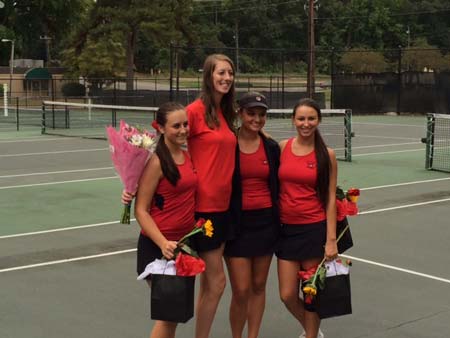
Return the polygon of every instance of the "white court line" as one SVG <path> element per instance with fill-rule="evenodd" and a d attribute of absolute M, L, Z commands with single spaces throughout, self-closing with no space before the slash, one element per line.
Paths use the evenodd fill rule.
<path fill-rule="evenodd" d="M 369 138 L 386 139 L 391 139 L 408 140 L 416 140 L 416 142 L 419 138 L 418 137 L 414 138 L 410 137 L 402 137 L 386 136 L 368 135 L 356 134 L 356 136 L 354 137 L 361 138 Z"/>
<path fill-rule="evenodd" d="M 421 142 L 406 142 L 404 143 L 386 144 L 371 145 L 367 146 L 360 146 L 352 147 L 352 149 L 356 149 L 371 148 L 383 147 L 392 146 L 409 145 L 417 144 L 421 144 Z"/>
<path fill-rule="evenodd" d="M 51 182 L 32 184 L 22 185 L 8 186 L 0 187 L 0 190 L 29 187 L 40 186 L 50 185 L 63 184 L 70 183 L 83 182 L 99 180 L 114 179 L 120 178 L 117 176 L 111 176 L 109 177 L 94 178 L 88 179 L 71 180 L 67 181 Z"/>
<path fill-rule="evenodd" d="M 425 205 L 450 201 L 450 198 L 445 198 L 445 199 L 423 202 L 411 204 L 398 206 L 380 209 L 364 211 L 358 213 L 358 215 L 361 215 L 370 214 L 388 211 L 395 210 L 412 207 Z"/>
<path fill-rule="evenodd" d="M 352 125 L 376 125 L 394 127 L 416 127 L 423 128 L 425 129 L 424 125 L 419 125 L 401 124 L 392 124 L 384 123 L 360 122 L 356 122 L 352 121 Z M 425 120 L 424 123 L 425 125 Z"/>
<path fill-rule="evenodd" d="M 5 272 L 28 269 L 38 267 L 66 263 L 75 261 L 84 260 L 119 254 L 133 252 L 137 249 L 127 249 L 129 250 L 115 251 L 96 255 L 77 257 L 69 259 L 45 262 L 36 264 L 12 267 L 12 268 L 1 269 L 0 273 Z M 386 211 L 423 205 L 428 204 L 450 201 L 450 198 L 446 199 L 406 205 L 369 211 L 361 212 L 358 214 L 361 215 Z M 415 274 L 420 276 L 442 281 L 447 282 L 447 280 L 437 277 L 416 272 L 413 271 L 373 262 L 369 261 L 365 261 L 396 270 L 409 273 Z M 5 238 L 18 237 L 51 232 L 71 230 L 75 230 L 75 226 L 70 228 L 55 229 L 42 232 L 38 232 L 21 234 L 4 236 L 0 237 L 0 239 Z M 106 222 L 92 225 L 90 226 L 97 226 L 118 223 L 116 222 Z M 345 257 L 352 259 L 364 261 L 364 260 L 343 255 Z M 89 227 L 89 225 L 77 227 L 78 229 L 84 227 Z"/>
<path fill-rule="evenodd" d="M 439 281 L 450 284 L 450 280 L 428 274 L 426 274 L 411 270 L 397 267 L 373 261 L 355 257 L 354 256 L 344 255 L 340 255 L 340 256 L 365 263 L 378 266 L 389 269 L 406 273 Z"/>
<path fill-rule="evenodd" d="M 90 168 L 86 169 L 70 170 L 61 171 L 47 172 L 39 172 L 23 174 L 12 175 L 8 175 L 0 176 L 0 179 L 3 178 L 24 177 L 27 176 L 48 175 L 58 174 L 69 173 L 82 172 L 93 171 L 97 171 L 113 169 L 113 167 L 103 167 L 101 168 Z"/>
<path fill-rule="evenodd" d="M 426 149 L 411 149 L 409 150 L 392 151 L 384 152 L 377 152 L 361 154 L 352 154 L 352 158 L 353 157 L 365 156 L 376 155 L 392 154 L 397 153 L 412 152 L 419 151 L 423 151 Z"/>
<path fill-rule="evenodd" d="M 0 239 L 4 239 L 18 237 L 23 237 L 27 236 L 44 234 L 48 233 L 66 231 L 75 230 L 85 228 L 94 227 L 113 224 L 117 224 L 119 221 L 111 221 L 107 222 L 85 225 L 48 230 L 33 232 L 24 233 L 9 235 L 0 236 Z M 404 183 L 389 185 L 379 186 L 360 189 L 361 190 L 366 190 L 386 188 L 391 187 L 405 185 L 415 184 L 426 183 L 444 180 L 449 180 L 450 178 L 444 178 L 429 180 L 408 182 Z M 394 207 L 386 209 L 382 209 L 369 211 L 365 211 L 359 212 L 359 215 L 369 214 L 371 213 L 382 212 L 387 210 L 391 210 L 405 208 L 419 205 L 435 203 L 446 201 L 446 199 L 440 200 L 420 203 L 416 204 Z M 135 221 L 134 217 L 131 221 Z"/>
<path fill-rule="evenodd" d="M 45 234 L 50 233 L 67 231 L 74 230 L 96 227 L 107 225 L 117 224 L 120 222 L 118 221 L 109 221 L 111 222 L 107 222 L 92 224 L 85 225 L 70 227 L 60 228 L 48 230 L 32 232 L 17 234 L 0 236 L 0 239 L 6 239 L 20 237 L 24 237 L 28 236 Z M 134 219 L 130 219 L 130 221 L 135 221 L 136 219 L 132 218 Z"/>
<path fill-rule="evenodd" d="M 51 141 L 59 140 L 58 141 L 58 142 L 61 140 L 70 140 L 67 138 L 39 138 L 39 136 L 33 136 L 35 137 L 31 137 L 24 139 L 18 139 L 14 140 L 10 139 L 0 139 L 0 143 L 11 143 L 30 142 Z"/>
<path fill-rule="evenodd" d="M 37 267 L 47 266 L 78 261 L 86 260 L 103 257 L 123 254 L 125 253 L 129 253 L 137 251 L 134 247 L 133 249 L 129 249 L 99 254 L 94 255 L 77 257 L 65 259 L 34 264 L 28 265 L 18 266 L 10 268 L 0 269 L 0 273 L 21 270 L 29 269 Z"/>
<path fill-rule="evenodd" d="M 96 149 L 86 149 L 70 150 L 60 151 L 48 152 L 30 153 L 12 154 L 0 155 L 0 157 L 10 157 L 29 156 L 44 155 L 55 154 L 72 153 L 83 152 L 87 152 L 102 151 L 109 150 L 109 148 L 98 148 Z"/>
<path fill-rule="evenodd" d="M 450 180 L 450 177 L 445 177 L 447 178 L 441 178 L 428 180 L 414 181 L 401 183 L 395 184 L 385 185 L 370 187 L 364 188 L 360 188 L 361 191 L 372 190 L 384 188 L 388 188 L 401 186 L 417 184 L 425 183 L 436 182 L 446 180 Z"/>

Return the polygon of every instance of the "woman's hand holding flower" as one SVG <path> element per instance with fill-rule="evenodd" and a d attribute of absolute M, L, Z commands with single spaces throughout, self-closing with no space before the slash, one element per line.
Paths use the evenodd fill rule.
<path fill-rule="evenodd" d="M 134 197 L 135 197 L 135 193 L 131 193 L 126 191 L 127 190 L 123 190 L 122 192 L 121 199 L 122 203 L 126 205 L 131 203 Z"/>
<path fill-rule="evenodd" d="M 325 259 L 329 261 L 330 261 L 336 258 L 338 255 L 337 240 L 335 239 L 331 239 L 333 240 L 327 240 L 325 246 Z"/>
<path fill-rule="evenodd" d="M 160 247 L 161 250 L 164 257 L 168 260 L 170 260 L 174 258 L 175 249 L 177 248 L 177 242 L 173 241 L 170 241 L 166 240 Z"/>

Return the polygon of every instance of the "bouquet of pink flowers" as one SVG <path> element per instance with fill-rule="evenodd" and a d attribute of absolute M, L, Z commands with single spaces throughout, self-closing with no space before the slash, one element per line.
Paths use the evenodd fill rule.
<path fill-rule="evenodd" d="M 131 126 L 121 120 L 118 132 L 114 127 L 110 126 L 106 128 L 107 133 L 110 146 L 109 145 L 112 161 L 116 170 L 120 177 L 126 191 L 130 193 L 136 193 L 139 179 L 148 160 L 153 153 L 157 145 L 156 135 L 150 133 L 144 129 Z M 130 218 L 131 202 L 124 207 L 121 219 L 121 224 L 130 224 Z"/>

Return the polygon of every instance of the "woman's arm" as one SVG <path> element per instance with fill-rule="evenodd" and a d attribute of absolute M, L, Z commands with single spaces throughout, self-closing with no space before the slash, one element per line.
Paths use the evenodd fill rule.
<path fill-rule="evenodd" d="M 160 162 L 158 157 L 155 153 L 150 159 L 145 168 L 139 182 L 135 206 L 135 215 L 138 222 L 143 231 L 153 242 L 159 246 L 163 254 L 167 259 L 171 259 L 177 244 L 175 241 L 168 241 L 159 229 L 148 211 L 152 200 L 160 180 L 163 176 Z"/>
<path fill-rule="evenodd" d="M 328 149 L 330 160 L 330 170 L 329 189 L 328 204 L 326 212 L 327 226 L 327 232 L 325 250 L 325 254 L 326 258 L 330 260 L 335 258 L 338 253 L 336 235 L 336 197 L 337 175 L 337 162 L 335 153 L 333 149 Z"/>

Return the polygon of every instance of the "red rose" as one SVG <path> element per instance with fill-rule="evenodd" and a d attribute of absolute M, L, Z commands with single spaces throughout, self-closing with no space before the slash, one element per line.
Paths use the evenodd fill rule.
<path fill-rule="evenodd" d="M 176 274 L 180 276 L 194 276 L 204 271 L 205 269 L 205 263 L 202 259 L 187 255 L 180 252 L 177 256 L 175 263 L 176 269 Z"/>
<path fill-rule="evenodd" d="M 202 218 L 198 219 L 195 225 L 196 228 L 201 228 L 205 222 L 206 221 Z"/>

